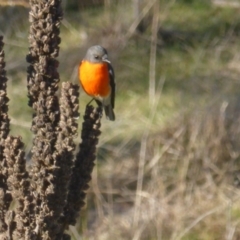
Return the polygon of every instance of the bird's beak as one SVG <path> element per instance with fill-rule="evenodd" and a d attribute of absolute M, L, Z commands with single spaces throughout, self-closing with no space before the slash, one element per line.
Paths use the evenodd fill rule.
<path fill-rule="evenodd" d="M 108 60 L 108 55 L 106 54 L 102 57 L 102 61 L 109 63 L 110 63 L 109 58 Z"/>

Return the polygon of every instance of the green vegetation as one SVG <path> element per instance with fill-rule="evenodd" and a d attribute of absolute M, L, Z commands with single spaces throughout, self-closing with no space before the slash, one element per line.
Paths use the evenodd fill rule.
<path fill-rule="evenodd" d="M 239 40 L 240 20 L 239 9 L 227 6 L 220 7 L 210 4 L 210 1 L 179 0 L 171 4 L 167 1 L 161 1 L 159 13 L 159 45 L 157 49 L 156 70 L 156 92 L 154 105 L 150 105 L 148 97 L 151 26 L 151 17 L 144 33 L 125 40 L 126 34 L 133 20 L 130 3 L 119 4 L 111 9 L 99 8 L 69 11 L 65 13 L 61 31 L 62 44 L 59 59 L 60 64 L 59 69 L 62 81 L 77 81 L 77 68 L 88 46 L 99 43 L 107 48 L 116 73 L 117 90 L 116 107 L 116 122 L 103 121 L 97 161 L 85 209 L 82 215 L 82 222 L 75 228 L 84 239 L 122 239 L 203 240 L 240 239 L 240 230 L 239 221 L 240 213 L 239 196 L 240 125 L 239 121 L 240 67 L 240 47 Z M 31 146 L 31 133 L 29 129 L 31 113 L 27 105 L 26 74 L 26 66 L 25 57 L 28 51 L 28 10 L 21 7 L 5 7 L 0 10 L 0 34 L 4 34 L 5 50 L 9 82 L 8 89 L 10 116 L 12 120 L 12 133 L 22 136 L 28 152 Z M 80 111 L 82 115 L 85 104 L 90 100 L 83 92 L 80 97 Z"/>

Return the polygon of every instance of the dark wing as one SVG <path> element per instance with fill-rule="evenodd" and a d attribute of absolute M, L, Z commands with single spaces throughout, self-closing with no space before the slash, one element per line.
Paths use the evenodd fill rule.
<path fill-rule="evenodd" d="M 114 108 L 115 100 L 115 76 L 113 68 L 109 62 L 108 65 L 110 79 L 111 93 L 111 104 L 112 108 Z"/>

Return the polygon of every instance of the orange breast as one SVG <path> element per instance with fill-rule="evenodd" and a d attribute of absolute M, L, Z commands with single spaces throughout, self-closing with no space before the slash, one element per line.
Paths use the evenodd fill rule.
<path fill-rule="evenodd" d="M 109 76 L 108 67 L 106 63 L 90 63 L 86 61 L 82 61 L 79 67 L 79 79 L 82 86 L 85 92 L 89 95 L 95 97 L 99 96 L 104 97 L 108 96 L 110 92 L 109 80 Z"/>

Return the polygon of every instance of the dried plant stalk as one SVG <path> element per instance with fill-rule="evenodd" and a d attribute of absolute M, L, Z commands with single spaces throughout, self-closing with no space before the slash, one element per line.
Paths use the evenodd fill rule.
<path fill-rule="evenodd" d="M 13 239 L 36 239 L 35 232 L 33 231 L 34 227 L 33 220 L 34 212 L 33 197 L 30 191 L 30 182 L 28 173 L 26 170 L 26 165 L 25 154 L 22 149 L 24 145 L 22 142 L 20 137 L 15 137 L 9 136 L 5 141 L 4 156 L 6 160 L 7 165 L 8 177 L 7 181 L 8 187 L 12 194 L 13 198 L 16 202 L 17 207 L 15 208 L 13 221 L 11 233 Z M 11 229 L 11 226 L 8 226 L 8 229 Z"/>
<path fill-rule="evenodd" d="M 68 82 L 62 84 L 60 103 L 60 118 L 58 136 L 56 146 L 56 152 L 54 153 L 55 165 L 57 167 L 55 177 L 52 181 L 55 187 L 55 190 L 53 194 L 54 201 L 52 201 L 53 206 L 50 206 L 53 211 L 54 215 L 52 217 L 54 223 L 54 220 L 59 228 L 59 222 L 58 222 L 63 211 L 66 201 L 69 183 L 71 176 L 74 157 L 73 152 L 76 146 L 73 140 L 77 135 L 78 123 L 77 125 L 76 119 L 79 115 L 78 111 L 79 103 L 79 86 Z M 60 239 L 65 229 L 56 229 L 55 235 L 59 234 L 56 239 Z"/>
<path fill-rule="evenodd" d="M 58 139 L 57 139 L 55 156 L 56 162 L 59 166 L 59 174 L 56 184 L 61 187 L 57 189 L 62 191 L 58 195 L 58 197 L 61 198 L 59 205 L 63 208 L 64 202 L 66 199 L 67 194 L 67 190 L 71 175 L 73 163 L 74 156 L 73 155 L 73 151 L 75 150 L 76 144 L 74 143 L 74 139 L 77 135 L 78 123 L 77 125 L 76 119 L 79 115 L 78 111 L 79 103 L 78 97 L 79 95 L 79 86 L 68 82 L 62 84 L 62 88 L 61 92 L 62 94 L 60 100 L 60 113 L 61 113 L 60 117 L 59 128 Z M 63 212 L 61 211 L 59 215 Z"/>
<path fill-rule="evenodd" d="M 82 136 L 81 134 L 82 142 L 80 145 L 80 149 L 76 157 L 73 170 L 71 181 L 69 187 L 67 202 L 64 212 L 64 217 L 62 221 L 65 226 L 68 227 L 68 225 L 74 225 L 79 214 L 80 209 L 84 205 L 85 191 L 89 188 L 88 183 L 91 179 L 91 175 L 94 165 L 94 161 L 96 157 L 96 147 L 98 143 L 98 138 L 101 133 L 100 128 L 101 124 L 100 122 L 102 115 L 102 107 L 94 108 L 91 106 L 87 106 L 85 112 L 84 120 L 82 128 Z"/>
<path fill-rule="evenodd" d="M 5 68 L 4 54 L 3 47 L 4 45 L 2 36 L 0 36 L 0 125 L 1 123 L 0 130 L 0 139 L 6 139 L 6 138 L 9 133 L 9 128 L 10 120 L 8 116 L 8 105 L 7 105 L 9 100 L 7 96 L 7 91 L 6 93 L 7 85 L 7 80 Z M 2 149 L 0 147 L 0 157 L 2 157 L 2 153 L 3 153 Z"/>
<path fill-rule="evenodd" d="M 26 60 L 30 63 L 28 70 L 28 88 L 29 104 L 35 112 L 32 124 L 32 130 L 35 135 L 33 142 L 32 155 L 33 166 L 31 174 L 34 184 L 33 189 L 36 193 L 35 199 L 36 201 L 35 218 L 39 236 L 43 239 L 53 239 L 56 232 L 58 232 L 56 222 L 58 220 L 53 218 L 57 215 L 58 207 L 55 201 L 56 192 L 59 187 L 55 181 L 59 176 L 59 166 L 55 147 L 59 128 L 59 105 L 56 93 L 58 88 L 59 76 L 57 69 L 58 65 L 56 58 L 58 56 L 60 39 L 59 34 L 60 21 L 62 17 L 61 1 L 57 0 L 46 0 L 42 1 L 34 0 L 30 0 L 31 12 L 30 10 L 29 20 L 31 24 L 29 41 L 30 43 L 29 53 Z"/>
<path fill-rule="evenodd" d="M 60 22 L 62 18 L 61 0 L 45 0 L 41 1 L 37 0 L 30 0 L 30 4 L 31 10 L 29 14 L 29 20 L 31 24 L 30 29 L 29 40 L 30 46 L 29 51 L 30 51 L 27 57 L 27 60 L 30 64 L 27 71 L 28 73 L 28 88 L 29 104 L 36 112 L 38 108 L 37 103 L 41 97 L 39 95 L 43 95 L 42 98 L 46 98 L 54 95 L 58 88 L 59 76 L 57 69 L 59 63 L 56 59 L 59 53 L 59 45 L 60 41 L 59 32 Z"/>
<path fill-rule="evenodd" d="M 1 162 L 0 169 L 0 237 L 2 238 L 1 232 L 2 233 L 4 233 L 7 229 L 7 225 L 4 219 L 4 217 L 9 207 L 11 200 L 12 202 L 12 198 L 11 194 L 6 190 L 8 190 L 6 182 L 7 180 L 6 160 L 3 154 L 4 149 L 5 145 L 5 140 L 9 133 L 9 125 L 10 121 L 8 115 L 8 103 L 9 99 L 8 99 L 6 90 L 7 86 L 7 80 L 5 68 L 4 54 L 3 47 L 4 45 L 2 36 L 0 36 L 0 164 Z"/>

